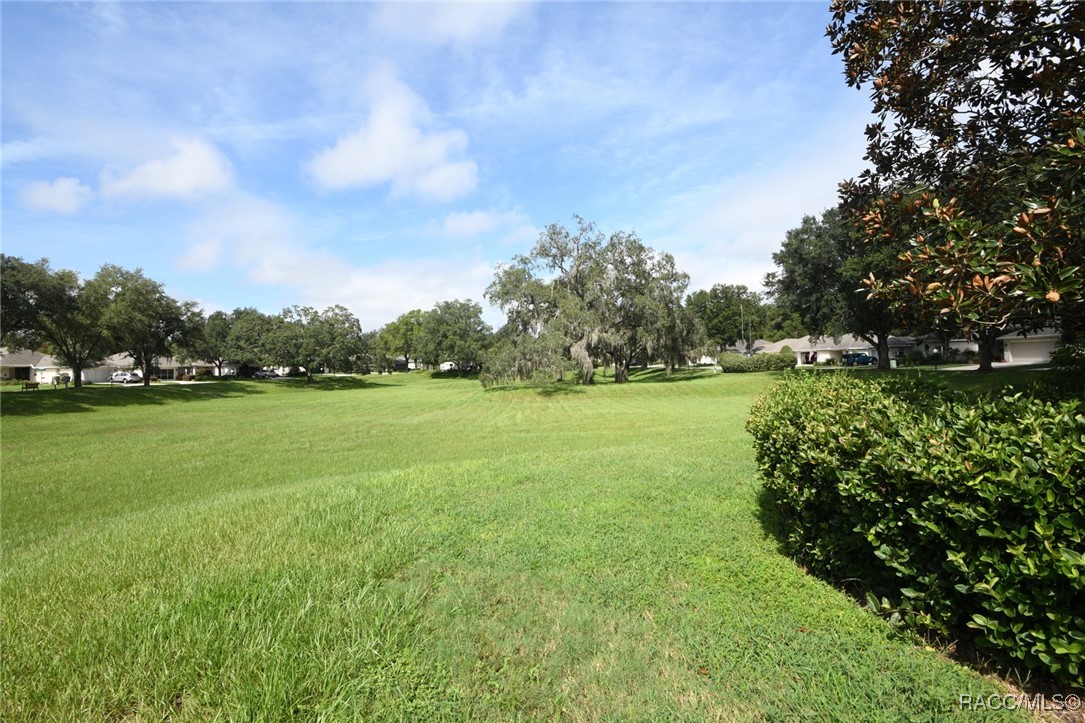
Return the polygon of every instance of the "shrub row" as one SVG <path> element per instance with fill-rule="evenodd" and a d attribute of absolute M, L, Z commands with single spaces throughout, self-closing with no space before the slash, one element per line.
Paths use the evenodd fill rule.
<path fill-rule="evenodd" d="M 738 373 L 785 370 L 795 368 L 796 360 L 794 353 L 780 353 L 769 353 L 755 354 L 751 356 L 745 356 L 735 353 L 723 353 L 718 360 L 718 365 L 723 373 Z"/>
<path fill-rule="evenodd" d="M 758 463 L 764 478 L 767 502 L 777 511 L 790 552 L 811 571 L 868 596 L 893 617 L 920 629 L 970 638 L 977 648 L 1010 664 L 1048 672 L 1059 683 L 1085 685 L 1085 405 L 1079 400 L 1053 402 L 1022 394 L 968 398 L 962 394 L 922 388 L 906 380 L 864 380 L 849 374 L 791 375 L 755 404 L 746 426 L 753 435 Z"/>

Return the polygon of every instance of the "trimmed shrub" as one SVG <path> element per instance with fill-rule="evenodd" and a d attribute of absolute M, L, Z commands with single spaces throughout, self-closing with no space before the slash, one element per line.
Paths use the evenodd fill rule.
<path fill-rule="evenodd" d="M 1085 434 L 1085 405 L 1079 400 L 1052 402 L 1021 394 L 974 399 L 897 378 L 870 380 L 847 374 L 791 375 L 755 404 L 748 422 L 769 501 L 783 519 L 788 550 L 814 573 L 871 596 L 878 607 L 914 628 L 971 637 L 978 648 L 1008 663 L 1043 671 L 1067 685 L 1085 685 Z"/>
<path fill-rule="evenodd" d="M 729 373 L 740 373 L 787 370 L 795 367 L 795 358 L 793 354 L 774 353 L 756 354 L 749 356 L 745 356 L 735 353 L 725 353 L 719 356 L 718 364 L 722 372 Z"/>

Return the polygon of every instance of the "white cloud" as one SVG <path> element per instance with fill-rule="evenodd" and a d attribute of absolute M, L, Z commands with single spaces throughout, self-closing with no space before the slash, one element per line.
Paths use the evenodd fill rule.
<path fill-rule="evenodd" d="M 265 254 L 273 254 L 296 243 L 299 236 L 297 231 L 298 225 L 291 215 L 273 203 L 259 197 L 238 193 L 224 200 L 206 215 L 189 226 L 186 233 L 190 246 L 189 256 L 208 259 L 214 251 L 220 258 L 228 252 L 233 261 L 240 265 L 248 267 L 258 266 Z M 202 249 L 196 253 L 190 249 Z"/>
<path fill-rule="evenodd" d="M 392 3 L 377 5 L 372 21 L 372 28 L 378 35 L 403 40 L 411 40 L 438 45 L 449 43 L 461 46 L 492 41 L 498 38 L 510 23 L 530 11 L 530 4 L 520 2 L 458 2 L 454 3 Z"/>
<path fill-rule="evenodd" d="M 470 298 L 485 305 L 482 294 L 493 277 L 493 266 L 476 258 L 429 258 L 409 260 L 389 260 L 369 266 L 357 266 L 335 251 L 315 247 L 307 242 L 304 230 L 310 228 L 290 212 L 265 199 L 239 193 L 219 204 L 215 210 L 191 225 L 185 234 L 190 248 L 183 258 L 191 264 L 186 270 L 196 270 L 199 262 L 225 260 L 234 265 L 250 282 L 289 290 L 290 302 L 322 308 L 340 303 L 353 311 L 366 329 L 375 329 L 414 308 L 430 309 L 438 301 Z"/>
<path fill-rule="evenodd" d="M 372 110 L 366 123 L 356 131 L 339 138 L 335 145 L 320 152 L 308 163 L 308 170 L 320 185 L 328 189 L 364 188 L 390 183 L 393 197 L 417 196 L 447 202 L 471 193 L 476 188 L 478 170 L 475 162 L 464 157 L 468 142 L 467 134 L 458 129 L 426 132 L 420 126 L 430 120 L 431 114 L 423 101 L 386 68 L 370 77 L 366 90 L 372 99 Z"/>
<path fill-rule="evenodd" d="M 304 264 L 289 254 L 279 257 L 269 257 L 261 270 L 261 280 L 276 283 L 296 289 L 306 303 L 322 308 L 334 304 L 342 304 L 351 309 L 367 329 L 378 328 L 413 308 L 429 309 L 439 301 L 469 298 L 484 304 L 483 292 L 493 278 L 493 267 L 484 261 L 468 259 L 439 259 L 391 260 L 368 267 L 351 267 L 329 251 L 306 252 Z"/>
<path fill-rule="evenodd" d="M 184 199 L 191 199 L 230 190 L 233 186 L 233 169 L 228 159 L 211 143 L 197 138 L 173 138 L 170 143 L 176 152 L 167 157 L 145 161 L 126 173 L 119 173 L 110 168 L 103 170 L 101 177 L 101 193 L 104 198 L 141 197 L 172 197 Z"/>
<path fill-rule="evenodd" d="M 222 255 L 222 243 L 217 239 L 213 238 L 206 241 L 195 243 L 188 247 L 175 263 L 178 268 L 185 271 L 194 271 L 205 272 L 213 270 L 219 266 Z"/>
<path fill-rule="evenodd" d="M 82 184 L 78 179 L 69 177 L 61 177 L 52 182 L 39 181 L 28 184 L 21 193 L 22 204 L 31 209 L 69 215 L 73 215 L 81 211 L 92 198 L 94 194 L 92 189 Z"/>
<path fill-rule="evenodd" d="M 764 275 L 775 269 L 770 255 L 781 248 L 787 231 L 798 226 L 805 215 L 817 216 L 838 203 L 837 184 L 863 168 L 864 140 L 861 130 L 864 116 L 837 119 L 812 133 L 789 152 L 779 154 L 783 161 L 768 168 L 741 175 L 728 182 L 667 199 L 664 220 L 651 224 L 655 228 L 667 228 L 662 245 L 673 253 L 680 267 L 691 274 L 691 289 L 707 288 L 717 283 L 741 284 L 760 290 Z"/>
<path fill-rule="evenodd" d="M 503 212 L 495 211 L 473 211 L 471 212 L 454 212 L 447 215 L 443 223 L 443 230 L 446 236 L 461 237 L 470 237 L 492 232 L 500 228 L 505 229 L 512 227 L 529 227 L 534 233 L 534 227 L 530 225 L 529 220 L 524 214 L 514 211 Z"/>
<path fill-rule="evenodd" d="M 455 212 L 446 216 L 443 227 L 445 234 L 451 236 L 468 237 L 494 230 L 500 222 L 501 215 L 493 212 L 479 211 L 472 212 Z"/>

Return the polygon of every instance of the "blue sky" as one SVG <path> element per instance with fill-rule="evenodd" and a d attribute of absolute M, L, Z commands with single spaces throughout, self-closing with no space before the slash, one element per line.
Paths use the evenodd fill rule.
<path fill-rule="evenodd" d="M 836 183 L 860 171 L 869 105 L 864 94 L 848 88 L 823 32 L 829 17 L 827 3 L 475 3 L 465 4 L 237 3 L 3 3 L 2 10 L 3 252 L 92 275 L 104 262 L 141 268 L 177 298 L 198 301 L 207 311 L 252 305 L 271 313 L 293 304 L 345 304 L 372 330 L 410 309 L 453 298 L 481 300 L 496 265 L 530 249 L 543 227 L 582 215 L 605 231 L 634 230 L 649 246 L 670 252 L 692 277 L 691 290 L 726 282 L 758 287 L 786 230 L 836 202 Z"/>

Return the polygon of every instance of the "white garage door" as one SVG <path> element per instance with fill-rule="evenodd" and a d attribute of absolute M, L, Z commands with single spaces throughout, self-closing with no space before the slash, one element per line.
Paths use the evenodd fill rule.
<path fill-rule="evenodd" d="M 1057 340 L 1051 339 L 1041 340 L 1014 340 L 1010 346 L 1010 351 L 1013 362 L 1036 363 L 1049 361 Z"/>

